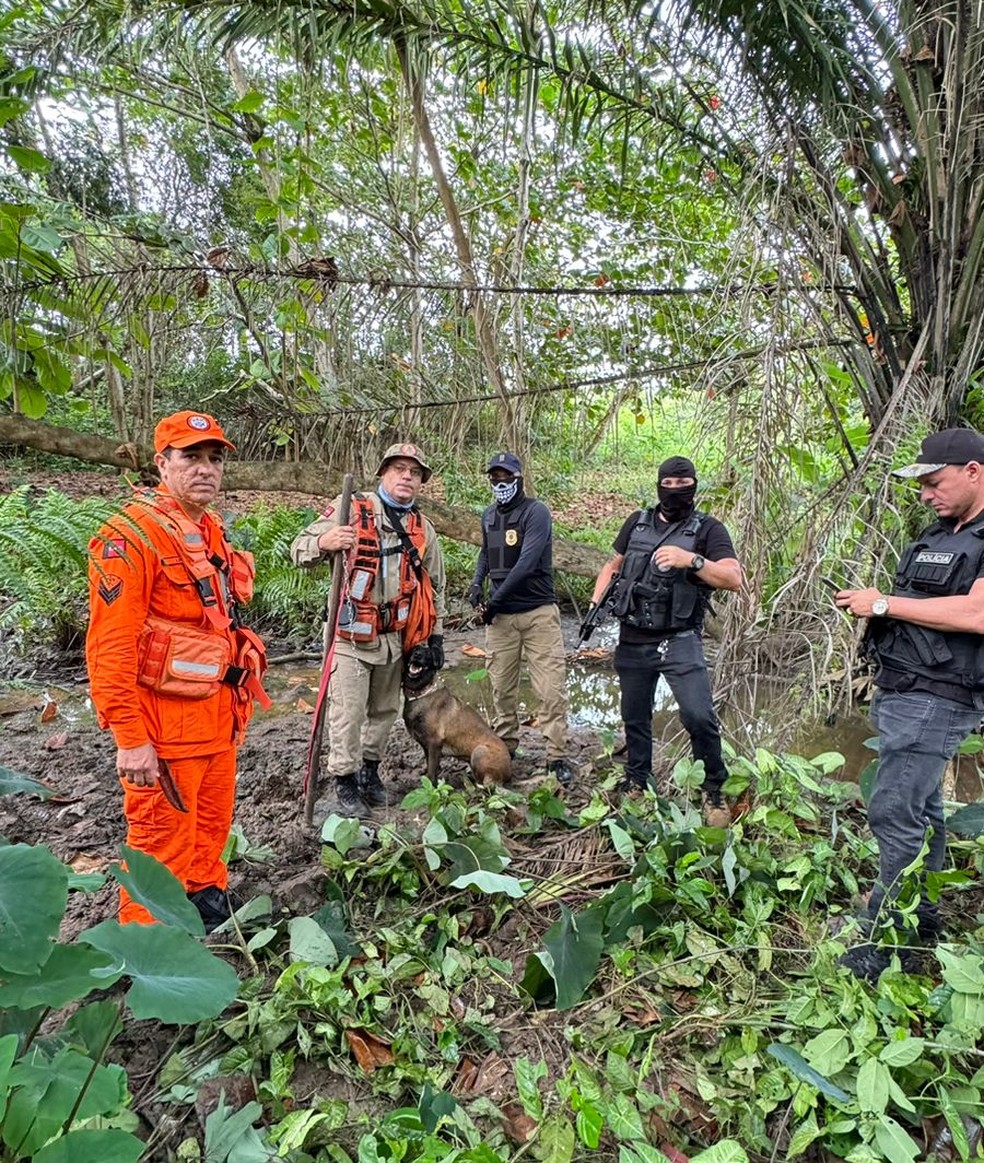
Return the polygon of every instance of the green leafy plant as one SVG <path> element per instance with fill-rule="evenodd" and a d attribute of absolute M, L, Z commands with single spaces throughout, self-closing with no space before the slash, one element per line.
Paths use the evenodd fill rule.
<path fill-rule="evenodd" d="M 239 985 L 236 973 L 195 939 L 203 933 L 201 918 L 172 873 L 150 856 L 124 848 L 126 867 L 114 865 L 110 874 L 164 923 L 122 925 L 110 919 L 82 933 L 76 943 L 57 940 L 70 891 L 87 891 L 101 884 L 104 877 L 78 877 L 44 846 L 0 845 L 0 1158 L 6 1163 L 32 1158 L 47 1163 L 86 1161 L 105 1163 L 135 1163 L 145 1146 L 134 1134 L 124 1069 L 104 1062 L 111 1044 L 122 1028 L 124 1014 L 176 1024 L 193 1024 L 218 1015 L 237 997 Z M 57 1015 L 64 1007 L 83 1002 L 93 990 L 108 990 L 125 978 L 127 991 L 118 999 L 82 1003 L 60 1022 Z M 21 776 L 16 790 L 43 794 L 43 789 Z"/>

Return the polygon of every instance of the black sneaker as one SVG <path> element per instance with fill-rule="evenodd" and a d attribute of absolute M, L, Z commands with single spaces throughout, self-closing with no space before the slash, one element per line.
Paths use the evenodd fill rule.
<path fill-rule="evenodd" d="M 343 816 L 363 817 L 369 813 L 368 805 L 362 797 L 359 788 L 359 776 L 356 772 L 345 776 L 336 778 L 336 796 L 339 809 Z"/>
<path fill-rule="evenodd" d="M 564 758 L 547 762 L 547 771 L 548 775 L 553 775 L 561 786 L 567 786 L 571 784 L 575 776 L 575 772 L 569 763 Z"/>
<path fill-rule="evenodd" d="M 385 806 L 387 802 L 387 794 L 378 773 L 380 761 L 366 759 L 358 774 L 357 780 L 358 791 L 363 800 L 370 806 Z"/>
<path fill-rule="evenodd" d="M 621 795 L 635 797 L 645 791 L 650 785 L 648 778 L 639 779 L 638 777 L 626 774 L 616 786 L 616 792 Z"/>
<path fill-rule="evenodd" d="M 228 897 L 226 892 L 216 886 L 210 886 L 188 894 L 188 899 L 194 904 L 202 919 L 206 933 L 210 933 L 229 919 L 232 914 Z"/>

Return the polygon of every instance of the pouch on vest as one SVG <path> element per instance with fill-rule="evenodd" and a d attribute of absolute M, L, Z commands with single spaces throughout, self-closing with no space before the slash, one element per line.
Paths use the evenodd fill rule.
<path fill-rule="evenodd" d="M 217 693 L 231 660 L 231 645 L 228 639 L 213 632 L 149 617 L 144 625 L 138 644 L 138 684 L 163 695 L 191 699 L 205 699 Z"/>
<path fill-rule="evenodd" d="M 256 569 L 253 554 L 243 550 L 233 550 L 231 554 L 230 573 L 233 593 L 237 602 L 247 603 L 253 598 Z"/>
<path fill-rule="evenodd" d="M 375 621 L 370 622 L 367 618 L 360 618 L 352 600 L 346 599 L 342 604 L 339 612 L 337 632 L 340 637 L 356 643 L 371 643 L 377 638 L 377 631 Z"/>
<path fill-rule="evenodd" d="M 925 594 L 949 595 L 953 593 L 953 578 L 958 575 L 966 559 L 964 552 L 938 551 L 921 545 L 916 547 L 912 561 L 907 571 L 907 580 L 912 589 Z"/>

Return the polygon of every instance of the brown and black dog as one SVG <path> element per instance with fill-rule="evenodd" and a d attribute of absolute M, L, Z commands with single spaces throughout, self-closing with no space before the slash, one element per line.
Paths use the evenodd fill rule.
<path fill-rule="evenodd" d="M 445 749 L 455 755 L 469 760 L 474 775 L 485 786 L 509 782 L 512 774 L 508 748 L 475 710 L 457 698 L 437 681 L 437 671 L 431 666 L 416 661 L 412 654 L 403 661 L 404 720 L 411 735 L 423 748 L 427 759 L 427 776 L 432 782 L 437 780 L 442 753 Z"/>

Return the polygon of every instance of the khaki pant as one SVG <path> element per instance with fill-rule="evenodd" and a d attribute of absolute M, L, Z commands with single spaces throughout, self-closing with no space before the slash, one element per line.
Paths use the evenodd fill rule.
<path fill-rule="evenodd" d="M 566 757 L 567 733 L 566 667 L 559 611 L 557 604 L 550 604 L 519 613 L 498 613 L 486 632 L 487 667 L 492 687 L 494 720 L 492 727 L 512 751 L 517 747 L 519 736 L 518 697 L 522 662 L 525 658 L 538 708 L 539 728 L 547 741 L 547 762 Z"/>
<path fill-rule="evenodd" d="M 389 733 L 401 707 L 402 652 L 399 634 L 380 635 L 371 648 L 339 639 L 336 645 L 328 694 L 329 757 L 327 764 L 328 774 L 336 778 L 358 772 L 364 759 L 379 760 L 383 758 Z"/>

